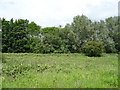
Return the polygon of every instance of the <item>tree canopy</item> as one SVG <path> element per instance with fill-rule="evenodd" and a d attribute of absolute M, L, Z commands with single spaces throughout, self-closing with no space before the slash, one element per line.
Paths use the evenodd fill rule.
<path fill-rule="evenodd" d="M 35 53 L 78 53 L 82 52 L 82 47 L 84 44 L 85 43 L 89 41 L 97 41 L 102 42 L 104 43 L 105 51 L 105 52 L 109 53 L 118 52 L 120 51 L 119 40 L 120 42 L 120 32 L 118 28 L 119 28 L 119 21 L 118 17 L 111 17 L 107 18 L 104 20 L 102 20 L 95 22 L 91 20 L 86 16 L 83 15 L 79 16 L 80 15 L 73 17 L 73 22 L 70 24 L 66 24 L 65 27 L 48 27 L 42 28 L 34 22 L 29 22 L 29 20 L 20 19 L 16 20 L 12 19 L 11 20 L 7 20 L 4 18 L 0 19 L 0 20 L 2 24 L 2 31 L 0 31 L 0 35 L 2 36 L 2 52 L 11 53 L 22 53 L 26 52 Z M 0 39 L 1 41 L 1 37 Z"/>

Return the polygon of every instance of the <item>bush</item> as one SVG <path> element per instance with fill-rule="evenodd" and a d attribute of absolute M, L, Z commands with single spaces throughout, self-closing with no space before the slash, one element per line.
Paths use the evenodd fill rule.
<path fill-rule="evenodd" d="M 82 49 L 84 53 L 88 56 L 101 56 L 102 53 L 104 49 L 103 48 L 103 43 L 101 42 L 93 41 L 89 41 L 85 43 L 84 43 L 82 47 L 84 47 Z"/>

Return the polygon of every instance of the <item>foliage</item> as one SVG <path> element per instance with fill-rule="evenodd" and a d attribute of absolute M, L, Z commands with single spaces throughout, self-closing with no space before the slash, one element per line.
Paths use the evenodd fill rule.
<path fill-rule="evenodd" d="M 20 19 L 19 20 L 15 20 L 15 23 L 12 18 L 10 21 L 6 21 L 4 18 L 2 21 L 2 46 L 3 44 L 2 48 L 2 52 L 14 52 L 16 53 L 21 52 L 25 52 L 29 51 L 28 41 L 27 34 L 27 30 L 26 28 L 28 24 L 28 20 L 24 20 Z"/>
<path fill-rule="evenodd" d="M 73 21 L 71 25 L 71 28 L 75 35 L 75 39 L 77 43 L 76 46 L 78 49 L 79 47 L 78 52 L 81 52 L 81 47 L 84 42 L 91 40 L 91 38 L 90 38 L 92 34 L 92 27 L 91 26 L 92 22 L 89 18 L 88 20 L 88 17 L 84 16 L 85 15 L 79 16 L 79 15 L 75 17 L 74 16 Z"/>
<path fill-rule="evenodd" d="M 81 53 L 82 51 L 82 47 L 85 42 L 92 41 L 104 42 L 105 52 L 108 53 L 115 53 L 120 51 L 119 39 L 120 33 L 118 27 L 119 29 L 119 22 L 118 17 L 112 17 L 106 18 L 103 22 L 103 20 L 96 22 L 91 21 L 89 18 L 83 15 L 78 15 L 73 18 L 73 22 L 70 24 L 66 24 L 65 27 L 62 28 L 61 26 L 57 27 L 48 27 L 42 28 L 34 22 L 29 22 L 29 20 L 25 20 L 21 19 L 15 20 L 12 19 L 9 21 L 3 18 L 4 19 L 0 19 L 2 23 L 2 34 L 0 31 L 0 35 L 2 35 L 2 52 L 15 53 L 25 53 L 23 52 L 32 53 Z"/>
<path fill-rule="evenodd" d="M 101 55 L 103 52 L 103 43 L 101 42 L 91 41 L 86 42 L 83 46 L 83 52 L 88 56 L 101 56 Z"/>

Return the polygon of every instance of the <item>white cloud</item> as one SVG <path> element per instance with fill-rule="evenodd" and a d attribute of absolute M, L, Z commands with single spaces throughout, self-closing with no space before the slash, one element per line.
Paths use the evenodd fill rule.
<path fill-rule="evenodd" d="M 87 16 L 93 20 L 97 20 L 106 18 L 110 16 L 117 16 L 118 14 L 117 7 L 118 9 L 118 1 L 120 0 L 0 0 L 0 16 L 8 19 L 13 18 L 17 19 L 21 18 L 31 20 L 29 21 L 34 21 L 38 24 L 44 27 L 49 26 L 53 26 L 64 25 L 67 23 L 71 23 L 74 16 L 83 14 Z"/>

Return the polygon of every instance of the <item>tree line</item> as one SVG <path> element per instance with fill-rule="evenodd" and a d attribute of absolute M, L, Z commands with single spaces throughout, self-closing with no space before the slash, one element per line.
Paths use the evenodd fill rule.
<path fill-rule="evenodd" d="M 71 24 L 67 24 L 63 27 L 59 26 L 60 27 L 47 27 L 43 28 L 35 23 L 36 22 L 31 22 L 28 20 L 20 19 L 16 20 L 10 19 L 12 20 L 6 20 L 5 18 L 1 18 L 0 20 L 2 24 L 2 31 L 0 31 L 0 33 L 2 40 L 2 52 L 5 53 L 81 53 L 82 51 L 83 44 L 89 41 L 96 41 L 103 42 L 104 46 L 104 52 L 109 53 L 115 53 L 120 51 L 120 33 L 118 27 L 119 29 L 119 20 L 117 16 L 115 17 L 111 17 L 104 19 L 106 20 L 94 21 L 90 20 L 89 18 L 84 15 L 79 15 L 74 17 L 72 22 Z"/>

